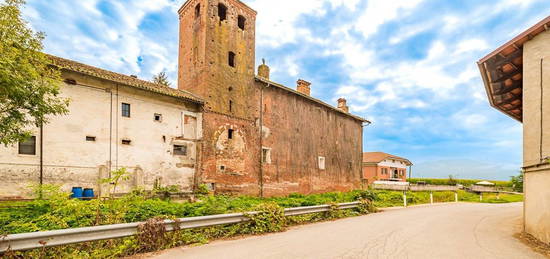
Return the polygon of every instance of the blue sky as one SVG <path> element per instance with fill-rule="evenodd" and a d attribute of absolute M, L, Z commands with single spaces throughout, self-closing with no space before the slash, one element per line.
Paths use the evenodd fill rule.
<path fill-rule="evenodd" d="M 490 108 L 475 61 L 550 14 L 550 0 L 508 0 L 494 1 L 460 0 L 243 0 L 258 12 L 256 30 L 256 48 L 257 64 L 264 57 L 272 69 L 271 79 L 292 87 L 299 77 L 312 82 L 312 95 L 334 105 L 339 97 L 345 97 L 352 112 L 370 120 L 374 123 L 364 129 L 364 151 L 382 151 L 406 157 L 414 163 L 413 176 L 432 177 L 446 177 L 451 174 L 461 178 L 507 179 L 518 172 L 521 165 L 522 135 L 521 124 Z M 28 0 L 23 14 L 33 28 L 46 33 L 45 52 L 125 74 L 135 74 L 144 80 L 161 71 L 167 71 L 175 88 L 177 75 L 178 33 L 177 9 L 183 4 L 184 0 L 133 0 L 121 1 L 91 0 L 81 1 L 59 0 Z"/>

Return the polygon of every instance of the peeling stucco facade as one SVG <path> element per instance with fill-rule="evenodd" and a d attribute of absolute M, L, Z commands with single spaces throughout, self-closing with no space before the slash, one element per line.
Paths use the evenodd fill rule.
<path fill-rule="evenodd" d="M 117 187 L 117 193 L 127 192 L 136 187 L 151 189 L 156 182 L 164 186 L 177 185 L 183 191 L 192 191 L 197 161 L 197 140 L 202 137 L 202 115 L 199 104 L 134 88 L 121 84 L 70 71 L 63 71 L 62 75 L 63 79 L 70 79 L 72 83 L 63 83 L 61 87 L 61 96 L 70 99 L 68 114 L 51 118 L 50 123 L 44 125 L 42 136 L 38 128 L 32 130 L 36 140 L 35 155 L 19 154 L 18 144 L 0 148 L 0 198 L 32 198 L 30 185 L 37 185 L 40 181 L 40 156 L 42 152 L 43 183 L 62 185 L 63 190 L 68 191 L 73 187 L 93 188 L 96 194 L 109 195 L 109 184 L 99 184 L 99 180 L 109 177 L 110 171 L 124 167 L 131 173 L 130 180 L 122 182 Z M 187 155 L 173 155 L 174 145 L 187 146 Z M 121 113 L 121 103 L 130 104 L 130 117 L 124 117 Z M 155 120 L 155 115 L 161 115 L 161 120 Z M 42 138 L 43 144 L 41 151 L 39 144 Z M 129 144 L 122 144 L 122 140 L 129 141 Z"/>

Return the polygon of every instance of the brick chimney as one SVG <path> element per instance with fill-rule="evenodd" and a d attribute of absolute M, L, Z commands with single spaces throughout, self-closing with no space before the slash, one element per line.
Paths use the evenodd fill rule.
<path fill-rule="evenodd" d="M 270 73 L 270 68 L 265 63 L 265 59 L 262 59 L 262 63 L 258 68 L 258 76 L 267 79 L 269 79 Z"/>
<path fill-rule="evenodd" d="M 311 83 L 301 79 L 300 78 L 297 82 L 297 91 L 307 95 L 309 96 L 310 94 L 310 87 Z"/>
<path fill-rule="evenodd" d="M 349 107 L 347 105 L 347 100 L 344 98 L 340 98 L 337 100 L 338 102 L 337 108 L 345 112 L 349 112 Z"/>

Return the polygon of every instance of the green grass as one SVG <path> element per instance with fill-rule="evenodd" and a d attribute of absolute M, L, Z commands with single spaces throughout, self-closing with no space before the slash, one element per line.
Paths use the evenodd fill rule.
<path fill-rule="evenodd" d="M 478 182 L 483 181 L 487 181 L 493 183 L 498 187 L 512 187 L 512 182 L 510 181 L 485 180 L 467 179 L 454 179 L 451 181 L 450 179 L 426 178 L 408 178 L 407 181 L 414 184 L 419 182 L 421 181 L 427 183 L 425 184 L 440 185 L 456 185 L 457 183 L 466 186 L 470 186 Z"/>
<path fill-rule="evenodd" d="M 132 255 L 138 253 L 197 243 L 205 243 L 213 239 L 232 237 L 238 235 L 256 234 L 283 230 L 286 226 L 359 215 L 364 212 L 360 210 L 333 210 L 329 212 L 289 217 L 282 217 L 281 210 L 287 207 L 307 206 L 355 201 L 367 198 L 373 201 L 376 207 L 403 206 L 402 192 L 379 190 L 358 190 L 347 192 L 335 192 L 309 195 L 293 194 L 283 197 L 262 198 L 245 196 L 199 196 L 200 202 L 178 202 L 156 199 L 146 199 L 136 194 L 126 196 L 120 199 L 103 201 L 96 200 L 88 201 L 69 199 L 63 194 L 51 195 L 49 200 L 39 200 L 23 202 L 0 202 L 0 234 L 8 234 L 79 227 L 107 224 L 142 221 L 157 217 L 168 218 L 188 217 L 245 211 L 269 209 L 258 218 L 246 223 L 176 231 L 161 235 L 157 238 L 145 238 L 140 235 L 121 239 L 98 241 L 14 253 L 6 258 L 111 258 Z M 494 194 L 485 194 L 483 202 L 494 203 L 522 201 L 523 195 L 502 194 L 498 200 Z M 407 192 L 407 201 L 409 205 L 430 203 L 429 192 Z M 434 202 L 454 202 L 454 192 L 433 192 Z M 458 191 L 460 201 L 479 202 L 479 196 L 468 192 Z M 155 244 L 143 245 L 144 240 L 158 240 Z M 160 233 L 146 233 L 154 236 Z M 278 215 L 272 211 L 279 211 Z"/>

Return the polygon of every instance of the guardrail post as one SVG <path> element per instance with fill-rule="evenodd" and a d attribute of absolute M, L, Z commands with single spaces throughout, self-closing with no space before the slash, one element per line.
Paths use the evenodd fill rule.
<path fill-rule="evenodd" d="M 456 191 L 454 194 L 455 198 L 455 202 L 458 202 L 458 194 Z"/>
<path fill-rule="evenodd" d="M 403 201 L 404 207 L 407 207 L 407 200 L 406 191 L 404 191 L 403 194 Z"/>
<path fill-rule="evenodd" d="M 433 192 L 430 192 L 430 204 L 433 204 Z"/>

